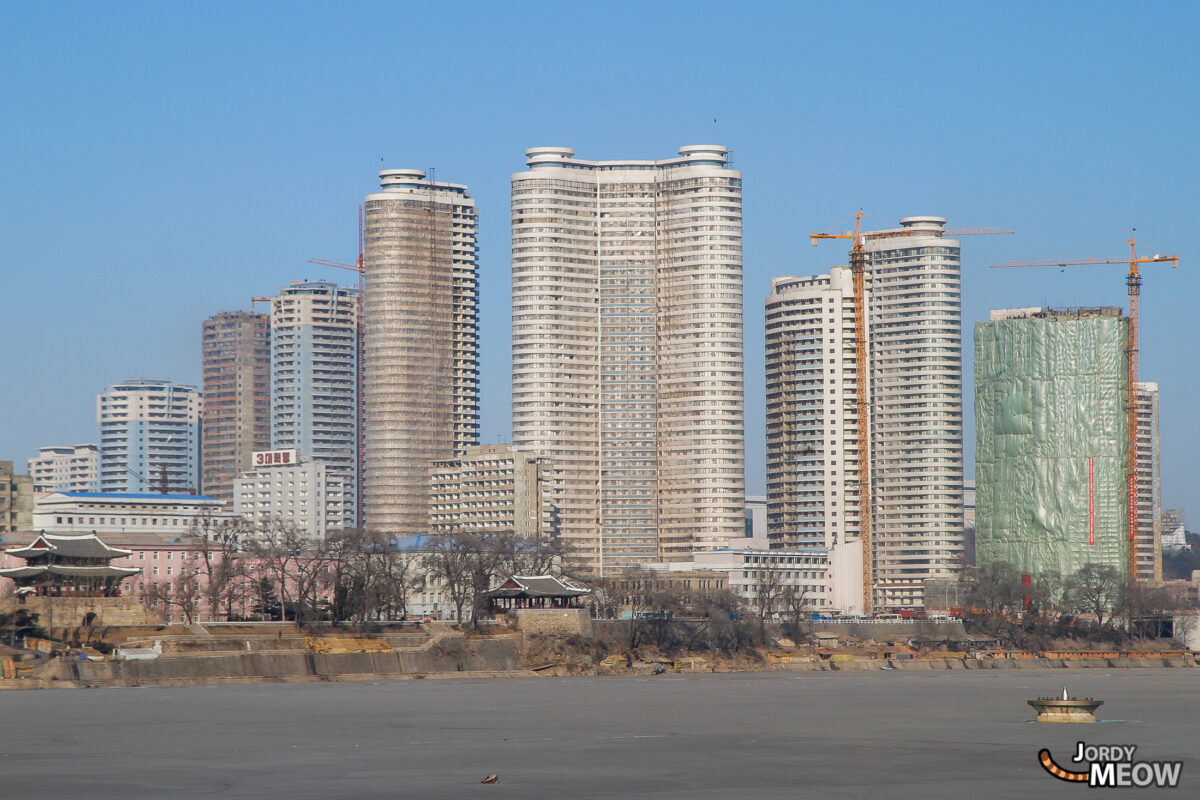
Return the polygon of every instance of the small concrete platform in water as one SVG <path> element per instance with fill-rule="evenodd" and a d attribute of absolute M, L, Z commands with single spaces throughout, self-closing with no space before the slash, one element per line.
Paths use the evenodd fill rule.
<path fill-rule="evenodd" d="M 1104 702 L 1091 698 L 1079 699 L 1070 697 L 1065 686 L 1060 698 L 1043 697 L 1026 702 L 1038 711 L 1035 722 L 1062 723 L 1092 723 L 1096 722 L 1095 711 Z"/>

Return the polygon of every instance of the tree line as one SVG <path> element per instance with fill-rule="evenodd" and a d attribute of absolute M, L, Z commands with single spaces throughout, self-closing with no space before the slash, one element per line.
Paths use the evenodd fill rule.
<path fill-rule="evenodd" d="M 170 581 L 143 580 L 142 598 L 147 604 L 189 623 L 199 620 L 272 619 L 302 623 L 320 621 L 360 623 L 406 618 L 413 597 L 431 588 L 440 593 L 454 610 L 454 620 L 476 619 L 486 611 L 483 591 L 512 574 L 543 574 L 561 569 L 561 550 L 557 544 L 527 540 L 507 531 L 464 533 L 429 537 L 422 551 L 400 550 L 395 539 L 358 527 L 331 532 L 323 539 L 314 539 L 295 526 L 278 520 L 262 528 L 243 521 L 202 514 L 196 518 L 184 538 L 196 559 Z"/>
<path fill-rule="evenodd" d="M 1011 563 L 995 562 L 965 572 L 962 615 L 972 629 L 997 637 L 1002 644 L 1029 649 L 1046 649 L 1055 638 L 1067 638 L 1100 643 L 1120 643 L 1135 638 L 1159 638 L 1168 620 L 1178 629 L 1181 623 L 1173 619 L 1173 613 L 1186 605 L 1178 597 L 1165 589 L 1148 587 L 1142 582 L 1129 582 L 1120 570 L 1107 565 L 1089 564 L 1066 577 L 1054 572 L 1042 572 L 1026 577 Z M 1178 638 L 1183 632 L 1177 629 L 1173 634 Z"/>

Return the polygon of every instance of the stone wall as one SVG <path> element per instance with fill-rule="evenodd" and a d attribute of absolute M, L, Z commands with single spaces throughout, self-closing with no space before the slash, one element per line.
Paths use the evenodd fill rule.
<path fill-rule="evenodd" d="M 161 621 L 140 602 L 132 597 L 38 597 L 27 597 L 24 603 L 14 597 L 0 598 L 0 613 L 10 614 L 21 608 L 38 616 L 38 625 L 44 629 L 58 628 L 71 628 L 83 626 L 119 626 L 152 625 Z M 96 615 L 90 621 L 86 618 L 90 614 Z"/>
<path fill-rule="evenodd" d="M 537 634 L 576 635 L 591 636 L 593 632 L 591 619 L 587 609 L 520 609 L 509 612 L 509 617 L 514 628 L 526 635 Z"/>

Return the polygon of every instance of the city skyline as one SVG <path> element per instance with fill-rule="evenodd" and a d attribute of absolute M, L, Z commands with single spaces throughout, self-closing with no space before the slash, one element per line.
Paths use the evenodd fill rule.
<path fill-rule="evenodd" d="M 373 172 L 385 167 L 436 165 L 438 173 L 469 184 L 480 208 L 481 443 L 509 438 L 508 175 L 519 169 L 523 149 L 565 141 L 594 159 L 637 157 L 700 141 L 733 148 L 734 167 L 745 174 L 745 298 L 752 310 L 767 296 L 770 277 L 822 273 L 845 260 L 835 249 L 808 250 L 803 233 L 838 228 L 860 207 L 877 227 L 902 215 L 937 212 L 950 226 L 1007 226 L 1018 236 L 971 243 L 963 267 L 963 326 L 987 319 L 987 310 L 1025 305 L 1082 306 L 1124 303 L 1123 273 L 1119 266 L 1059 274 L 988 272 L 986 265 L 1010 258 L 1057 254 L 1120 240 L 1135 226 L 1139 246 L 1183 256 L 1183 268 L 1148 268 L 1142 295 L 1141 377 L 1159 383 L 1164 506 L 1200 504 L 1200 491 L 1187 470 L 1187 452 L 1200 445 L 1187 402 L 1200 388 L 1195 370 L 1176 367 L 1176 344 L 1198 333 L 1190 299 L 1200 295 L 1189 255 L 1198 249 L 1189 176 L 1196 174 L 1197 156 L 1183 133 L 1195 128 L 1197 109 L 1174 101 L 1196 77 L 1182 33 L 1195 9 L 1157 6 L 1138 16 L 1096 8 L 1088 18 L 1031 5 L 1000 25 L 978 8 L 907 20 L 900 11 L 872 5 L 869 16 L 877 23 L 852 40 L 839 33 L 794 53 L 788 29 L 824 26 L 832 32 L 838 16 L 830 9 L 761 8 L 731 22 L 736 52 L 694 68 L 695 78 L 673 88 L 674 97 L 636 79 L 688 51 L 708 27 L 667 10 L 649 10 L 648 26 L 615 32 L 632 5 L 595 10 L 597 26 L 609 25 L 611 40 L 586 45 L 596 63 L 586 68 L 563 41 L 548 41 L 538 58 L 505 50 L 504 36 L 554 29 L 536 14 L 491 21 L 461 20 L 463 66 L 481 75 L 478 86 L 438 78 L 412 89 L 414 102 L 440 113 L 411 126 L 409 109 L 376 110 L 368 98 L 411 69 L 429 70 L 437 52 L 436 36 L 398 56 L 383 44 L 388 24 L 432 32 L 457 20 L 451 10 L 398 10 L 381 7 L 282 19 L 268 10 L 231 10 L 220 28 L 202 12 L 135 13 L 82 8 L 52 23 L 34 11 L 16 8 L 10 30 L 22 32 L 1 57 L 16 78 L 0 97 L 23 123 L 0 134 L 9 152 L 18 152 L 0 216 L 0 236 L 10 245 L 11 292 L 47 298 L 46 283 L 56 282 L 54 299 L 18 304 L 9 324 L 25 357 L 14 360 L 9 379 L 23 390 L 4 397 L 0 456 L 22 463 L 40 447 L 95 440 L 89 397 L 124 375 L 152 375 L 185 384 L 200 384 L 198 321 L 220 311 L 250 308 L 249 298 L 295 279 L 342 278 L 304 262 L 314 257 L 353 261 L 356 205 Z M 747 491 L 762 494 L 764 457 L 761 323 L 745 319 Z M 929 72 L 920 53 L 908 53 L 905 35 L 918 24 L 941 44 L 938 94 L 949 99 L 946 114 L 925 114 L 879 75 Z M 348 131 L 343 121 L 372 108 L 379 116 L 364 131 Z M 198 69 L 209 42 L 223 55 L 215 76 Z M 523 99 L 529 85 L 554 100 L 533 105 Z M 311 63 L 292 72 L 261 68 L 268 63 Z M 85 139 L 72 121 L 85 112 L 92 123 Z M 61 60 L 45 59 L 50 41 L 68 51 Z M 1154 8 L 1170 8 L 1176 21 L 1164 27 Z M 188 163 L 181 175 L 165 175 L 172 163 Z M 324 48 L 329 35 L 354 44 Z M 50 232 L 65 219 L 73 236 Z M 282 34 L 252 46 L 268 28 Z M 72 202 L 51 197 L 70 185 Z M 88 333 L 103 324 L 103 347 Z M 46 325 L 48 307 L 63 324 Z"/>

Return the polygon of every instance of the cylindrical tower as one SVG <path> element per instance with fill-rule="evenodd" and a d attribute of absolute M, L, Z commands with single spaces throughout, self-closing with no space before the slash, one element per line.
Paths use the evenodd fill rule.
<path fill-rule="evenodd" d="M 379 173 L 382 191 L 366 195 L 364 243 L 364 380 L 365 460 L 363 472 L 364 526 L 391 535 L 418 535 L 430 532 L 429 468 L 433 461 L 452 458 L 466 446 L 478 443 L 478 310 L 477 211 L 465 185 L 430 181 L 420 170 L 386 170 Z"/>

